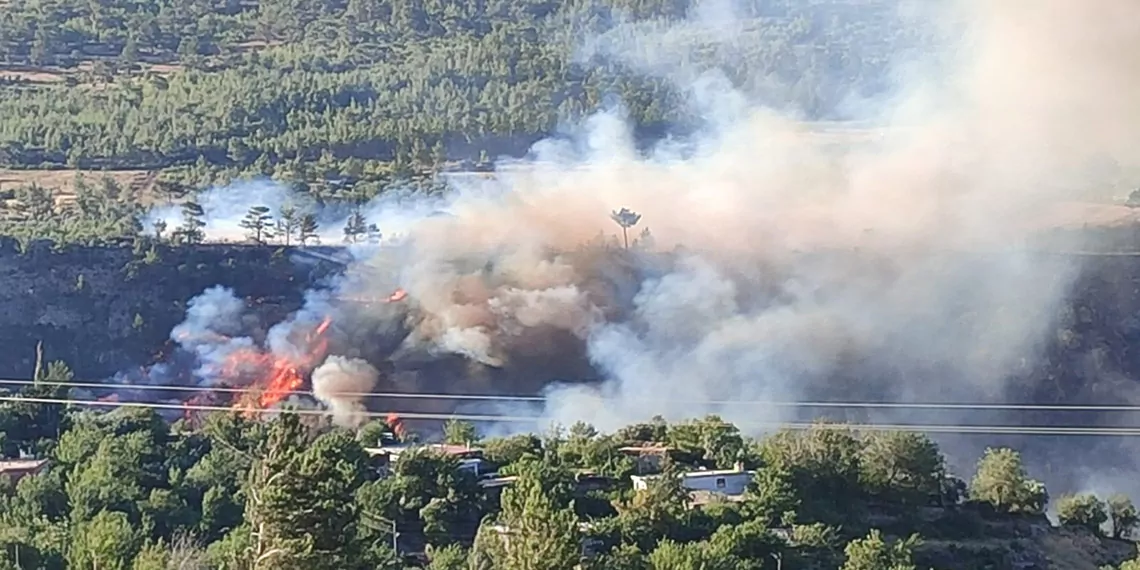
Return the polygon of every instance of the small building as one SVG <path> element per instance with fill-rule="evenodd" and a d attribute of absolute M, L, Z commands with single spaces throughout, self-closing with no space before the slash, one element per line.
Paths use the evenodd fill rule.
<path fill-rule="evenodd" d="M 483 450 L 465 445 L 433 444 L 420 445 L 414 444 L 400 444 L 364 449 L 370 456 L 386 456 L 393 463 L 398 461 L 400 455 L 406 452 L 416 450 L 427 450 L 452 456 L 460 459 L 483 458 Z"/>
<path fill-rule="evenodd" d="M 755 471 L 745 470 L 739 467 L 729 470 L 701 470 L 688 472 L 681 475 L 683 487 L 691 492 L 697 491 L 718 493 L 722 495 L 731 496 L 743 495 L 755 475 Z M 650 483 L 661 475 L 638 476 L 634 474 L 631 478 L 634 491 L 642 491 L 647 490 Z"/>
<path fill-rule="evenodd" d="M 496 502 L 500 501 L 503 489 L 513 484 L 519 478 L 516 476 L 505 476 L 501 477 L 493 477 L 485 479 L 479 481 L 479 484 L 488 498 Z"/>
<path fill-rule="evenodd" d="M 493 474 L 494 468 L 481 457 L 474 457 L 459 460 L 459 470 L 469 472 L 476 478 L 482 478 Z"/>
<path fill-rule="evenodd" d="M 397 445 L 385 446 L 373 448 L 365 448 L 365 452 L 370 456 L 374 468 L 386 475 L 390 470 L 391 466 L 399 461 L 399 457 L 404 453 L 416 450 L 425 450 L 455 457 L 460 461 L 460 470 L 468 470 L 478 477 L 485 475 L 487 471 L 482 449 L 472 447 L 464 445 L 436 444 L 419 445 L 409 444 L 401 444 Z"/>
<path fill-rule="evenodd" d="M 612 478 L 587 471 L 575 472 L 575 487 L 574 492 L 576 496 L 582 497 L 593 491 L 605 490 L 610 488 L 616 483 Z M 492 475 L 480 480 L 479 484 L 490 499 L 498 502 L 501 498 L 502 490 L 511 485 L 518 480 L 518 476 L 496 476 Z"/>
<path fill-rule="evenodd" d="M 613 478 L 595 473 L 591 471 L 580 471 L 575 474 L 575 480 L 576 492 L 581 496 L 593 491 L 604 491 L 613 487 L 616 482 Z"/>
<path fill-rule="evenodd" d="M 49 464 L 48 459 L 10 459 L 6 460 L 0 460 L 0 477 L 6 476 L 12 484 L 15 484 L 21 479 L 26 476 L 39 474 L 45 471 Z"/>
<path fill-rule="evenodd" d="M 661 472 L 663 468 L 665 460 L 668 456 L 671 448 L 662 444 L 656 443 L 648 443 L 638 446 L 628 446 L 619 448 L 618 451 L 623 454 L 634 459 L 635 463 L 635 473 L 638 475 L 647 475 Z"/>

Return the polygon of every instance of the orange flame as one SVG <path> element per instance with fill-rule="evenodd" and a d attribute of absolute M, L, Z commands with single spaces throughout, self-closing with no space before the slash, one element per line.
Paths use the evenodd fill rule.
<path fill-rule="evenodd" d="M 407 432 L 402 420 L 395 412 L 390 412 L 387 416 L 386 423 L 399 440 L 403 440 L 405 437 Z"/>
<path fill-rule="evenodd" d="M 251 385 L 251 389 L 244 394 L 235 405 L 236 408 L 251 408 L 264 409 L 272 407 L 300 388 L 304 382 L 304 375 L 313 369 L 327 355 L 328 341 L 324 336 L 331 324 L 331 319 L 326 317 L 317 327 L 306 336 L 303 344 L 304 352 L 299 355 L 283 356 L 265 352 L 253 348 L 236 352 L 230 356 L 225 366 L 225 375 L 240 376 L 251 370 L 261 372 Z"/>
<path fill-rule="evenodd" d="M 403 288 L 398 288 L 391 293 L 387 299 L 389 303 L 399 302 L 403 300 L 407 297 L 407 293 Z"/>

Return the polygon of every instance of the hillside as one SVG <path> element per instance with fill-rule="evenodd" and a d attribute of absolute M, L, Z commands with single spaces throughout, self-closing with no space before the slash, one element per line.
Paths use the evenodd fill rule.
<path fill-rule="evenodd" d="M 616 53 L 599 53 L 583 61 L 581 47 L 629 24 L 679 22 L 692 8 L 690 1 L 498 1 L 486 2 L 418 1 L 398 9 L 356 1 L 268 0 L 257 2 L 102 2 L 96 7 L 82 0 L 66 0 L 48 5 L 25 1 L 10 2 L 0 22 L 0 78 L 8 77 L 0 93 L 0 167 L 163 170 L 165 179 L 195 187 L 245 174 L 268 174 L 310 184 L 325 193 L 324 181 L 343 177 L 362 182 L 356 191 L 370 196 L 387 179 L 450 164 L 483 164 L 501 154 L 518 155 L 562 124 L 594 111 L 607 97 L 620 96 L 643 136 L 650 139 L 696 124 L 679 87 L 668 77 L 646 73 Z M 730 81 L 769 104 L 803 112 L 810 118 L 843 118 L 840 102 L 852 92 L 872 95 L 889 87 L 886 64 L 892 52 L 914 44 L 917 32 L 898 23 L 888 0 L 802 2 L 765 0 L 741 12 L 739 39 L 730 46 L 713 37 L 693 36 L 706 59 L 692 64 L 711 70 L 727 63 Z"/>
<path fill-rule="evenodd" d="M 110 379 L 113 375 L 155 362 L 168 348 L 171 329 L 185 318 L 187 301 L 210 286 L 230 287 L 256 309 L 266 328 L 300 306 L 302 293 L 338 266 L 295 263 L 287 249 L 213 245 L 176 248 L 159 245 L 137 247 L 68 247 L 54 250 L 50 243 L 33 243 L 24 248 L 11 239 L 0 243 L 0 339 L 7 348 L 0 360 L 0 378 L 28 378 L 33 370 L 36 343 L 41 343 L 46 358 L 67 361 L 79 378 L 86 380 Z"/>
<path fill-rule="evenodd" d="M 1044 0 L 1040 11 L 1001 3 L 877 0 L 0 0 L 0 354 L 0 570 L 1139 570 L 1140 438 L 1140 208 L 1136 61 L 1140 40 L 1136 0 L 1084 7 L 1067 0 Z"/>

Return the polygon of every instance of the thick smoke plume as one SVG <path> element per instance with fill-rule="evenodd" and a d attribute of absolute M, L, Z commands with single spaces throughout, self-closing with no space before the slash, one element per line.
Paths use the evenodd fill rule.
<path fill-rule="evenodd" d="M 358 251 L 343 280 L 314 296 L 302 315 L 337 314 L 339 354 L 313 374 L 318 397 L 346 422 L 361 402 L 337 400 L 342 384 L 449 393 L 544 393 L 543 419 L 565 423 L 583 419 L 606 429 L 659 414 L 675 418 L 715 412 L 744 426 L 816 414 L 769 404 L 794 400 L 1003 401 L 1043 347 L 1079 267 L 1073 258 L 1034 253 L 1039 247 L 1082 249 L 1079 238 L 1041 243 L 1038 231 L 1063 219 L 1074 203 L 1109 198 L 1122 174 L 1140 174 L 1140 5 L 1133 0 L 1085 3 L 1068 0 L 963 0 L 932 7 L 901 1 L 931 23 L 924 49 L 897 62 L 895 89 L 873 101 L 853 93 L 847 107 L 876 128 L 873 136 L 856 141 L 820 133 L 772 103 L 782 85 L 732 83 L 712 63 L 682 56 L 693 38 L 714 38 L 728 52 L 747 44 L 751 35 L 731 24 L 736 4 L 710 3 L 682 26 L 623 26 L 587 43 L 583 58 L 629 54 L 628 67 L 667 77 L 690 92 L 694 110 L 706 114 L 703 131 L 643 153 L 619 107 L 601 111 L 568 136 L 541 142 L 528 158 L 478 184 L 457 180 L 445 198 L 388 197 L 369 206 L 367 214 L 387 237 Z M 628 251 L 610 212 L 626 207 L 640 214 Z M 963 412 L 925 412 L 922 419 L 936 423 L 964 422 Z M 880 422 L 917 420 L 903 411 L 867 415 Z M 242 186 L 225 189 L 235 203 L 251 204 Z M 404 302 L 384 301 L 399 287 L 408 293 Z M 383 371 L 379 378 L 357 358 L 367 359 Z M 197 349 L 207 363 L 212 351 Z"/>
<path fill-rule="evenodd" d="M 171 338 L 183 348 L 196 355 L 200 366 L 195 373 L 204 383 L 211 384 L 226 374 L 234 355 L 253 347 L 253 340 L 242 334 L 246 328 L 243 318 L 246 312 L 245 303 L 234 295 L 232 290 L 221 287 L 212 287 L 189 301 L 186 319 L 172 330 Z"/>
<path fill-rule="evenodd" d="M 379 373 L 374 367 L 364 360 L 333 355 L 312 372 L 312 385 L 314 396 L 331 410 L 335 422 L 341 426 L 356 427 L 367 421 L 366 409 L 359 394 L 371 392 L 377 385 Z"/>

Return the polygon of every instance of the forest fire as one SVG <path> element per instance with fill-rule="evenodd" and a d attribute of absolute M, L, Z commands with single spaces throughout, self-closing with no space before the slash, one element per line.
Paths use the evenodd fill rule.
<path fill-rule="evenodd" d="M 325 334 L 331 324 L 331 319 L 326 317 L 317 327 L 307 334 L 301 346 L 305 349 L 299 356 L 284 356 L 252 349 L 238 351 L 232 354 L 226 364 L 227 371 L 236 376 L 246 374 L 251 370 L 260 372 L 248 389 L 233 406 L 239 409 L 267 409 L 278 403 L 303 385 L 305 375 L 318 365 L 327 354 L 328 342 Z"/>

